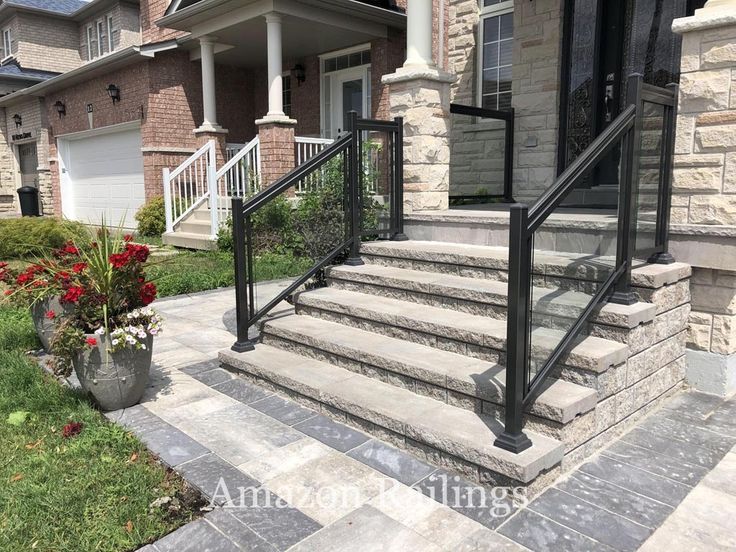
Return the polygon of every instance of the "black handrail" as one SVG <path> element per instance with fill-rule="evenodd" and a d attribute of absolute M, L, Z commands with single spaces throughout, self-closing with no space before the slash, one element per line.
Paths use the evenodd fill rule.
<path fill-rule="evenodd" d="M 501 199 L 507 203 L 513 203 L 513 164 L 514 130 L 515 111 L 513 107 L 506 110 L 496 110 L 454 103 L 450 103 L 450 113 L 455 114 L 481 118 L 482 119 L 496 119 L 504 121 L 505 132 L 504 139 L 504 171 L 503 194 L 499 195 L 467 196 L 451 196 L 451 199 L 468 199 L 472 197 L 478 198 Z"/>
<path fill-rule="evenodd" d="M 356 112 L 350 112 L 348 124 L 349 130 L 320 152 L 247 200 L 241 197 L 233 197 L 232 204 L 237 332 L 237 340 L 231 348 L 238 353 L 254 349 L 254 342 L 249 336 L 250 328 L 260 319 L 324 268 L 347 250 L 348 254 L 346 264 L 363 264 L 359 251 L 362 234 L 362 203 L 361 169 L 363 134 L 367 132 L 383 132 L 389 134 L 391 164 L 390 193 L 390 228 L 382 233 L 389 233 L 391 239 L 399 240 L 407 239 L 403 232 L 403 119 L 398 117 L 391 121 L 359 119 Z M 252 232 L 252 216 L 271 201 L 320 169 L 340 154 L 345 154 L 343 176 L 348 188 L 343 201 L 349 223 L 344 240 L 323 257 L 319 259 L 304 273 L 282 290 L 264 306 L 256 311 L 255 300 L 254 258 Z"/>
<path fill-rule="evenodd" d="M 523 204 L 512 204 L 510 211 L 509 283 L 506 366 L 507 370 L 504 429 L 495 442 L 496 446 L 518 453 L 531 446 L 531 442 L 523 431 L 523 414 L 543 389 L 543 384 L 558 362 L 567 353 L 603 299 L 628 305 L 639 299 L 631 288 L 631 269 L 636 235 L 634 197 L 638 184 L 639 158 L 644 102 L 663 106 L 664 112 L 662 151 L 657 219 L 657 241 L 654 249 L 663 259 L 653 258 L 649 262 L 667 262 L 672 257 L 666 251 L 666 240 L 669 215 L 669 196 L 671 192 L 671 158 L 673 147 L 677 88 L 673 86 L 663 89 L 643 83 L 641 75 L 632 75 L 629 79 L 627 97 L 631 103 L 559 177 L 531 208 Z M 576 187 L 613 149 L 621 145 L 621 155 L 618 228 L 616 264 L 573 325 L 555 347 L 532 379 L 530 370 L 531 314 L 531 283 L 534 233 Z"/>

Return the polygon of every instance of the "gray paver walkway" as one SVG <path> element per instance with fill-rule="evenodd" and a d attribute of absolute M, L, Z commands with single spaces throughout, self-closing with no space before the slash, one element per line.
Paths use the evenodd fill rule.
<path fill-rule="evenodd" d="M 731 452 L 736 442 L 736 403 L 695 393 L 681 393 L 606 449 L 526 504 L 509 492 L 479 498 L 486 490 L 310 409 L 251 384 L 218 366 L 215 353 L 233 342 L 234 294 L 231 289 L 160 301 L 156 305 L 166 320 L 166 332 L 155 342 L 152 378 L 141 405 L 108 416 L 133 430 L 157 454 L 218 505 L 213 511 L 145 548 L 145 552 L 269 550 L 372 551 L 411 550 L 433 551 L 482 550 L 621 550 L 712 550 L 736 547 L 732 533 L 724 534 L 736 511 L 736 452 Z"/>

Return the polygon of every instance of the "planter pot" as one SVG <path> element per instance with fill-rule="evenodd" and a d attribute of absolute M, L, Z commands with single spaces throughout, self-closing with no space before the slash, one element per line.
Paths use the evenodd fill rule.
<path fill-rule="evenodd" d="M 62 315 L 65 310 L 58 297 L 50 297 L 40 301 L 36 302 L 31 308 L 32 319 L 35 329 L 44 349 L 50 353 L 50 345 L 58 326 L 58 317 Z M 51 319 L 46 317 L 47 312 L 52 310 L 57 314 L 57 318 Z"/>
<path fill-rule="evenodd" d="M 97 340 L 97 345 L 93 347 L 88 346 L 78 354 L 73 363 L 76 374 L 83 388 L 91 394 L 102 409 L 108 411 L 126 408 L 138 403 L 148 385 L 152 354 L 153 335 L 145 339 L 146 349 L 125 348 L 115 352 L 109 352 L 110 346 L 109 335 L 87 335 Z"/>

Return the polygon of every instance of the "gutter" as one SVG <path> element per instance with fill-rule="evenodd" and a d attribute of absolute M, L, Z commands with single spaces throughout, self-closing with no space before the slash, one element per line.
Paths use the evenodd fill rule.
<path fill-rule="evenodd" d="M 90 78 L 95 73 L 104 74 L 114 70 L 131 64 L 138 60 L 154 58 L 156 52 L 174 49 L 178 46 L 174 40 L 165 42 L 141 46 L 132 46 L 107 55 L 65 73 L 0 98 L 0 107 L 11 106 L 29 97 L 44 97 L 47 93 L 82 82 Z"/>

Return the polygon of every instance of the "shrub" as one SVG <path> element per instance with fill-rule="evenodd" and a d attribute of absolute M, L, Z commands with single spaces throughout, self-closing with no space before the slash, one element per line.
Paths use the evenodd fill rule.
<path fill-rule="evenodd" d="M 164 233 L 166 228 L 165 215 L 165 206 L 163 197 L 155 197 L 142 206 L 135 215 L 135 218 L 138 223 L 138 233 L 142 236 L 156 237 L 160 236 Z"/>
<path fill-rule="evenodd" d="M 84 228 L 81 224 L 49 217 L 24 217 L 13 219 L 0 219 L 0 259 L 23 258 L 36 255 L 42 255 L 49 251 L 60 247 L 67 241 L 83 233 Z"/>
<path fill-rule="evenodd" d="M 299 240 L 294 228 L 294 213 L 292 205 L 284 195 L 277 197 L 261 208 L 251 218 L 254 254 L 270 252 L 285 252 L 290 251 L 297 247 Z M 217 243 L 219 251 L 231 252 L 234 248 L 232 236 L 232 217 L 228 218 L 221 226 L 217 235 Z"/>

